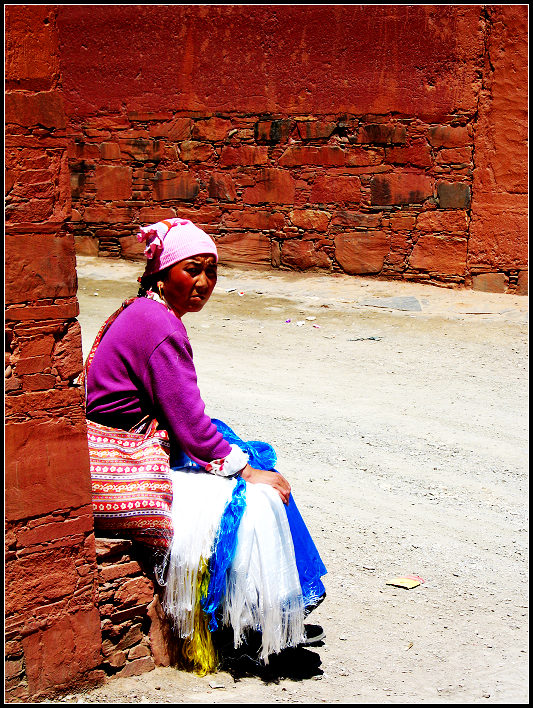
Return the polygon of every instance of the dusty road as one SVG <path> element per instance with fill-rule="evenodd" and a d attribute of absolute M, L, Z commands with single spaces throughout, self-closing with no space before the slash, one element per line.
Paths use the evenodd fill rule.
<path fill-rule="evenodd" d="M 70 702 L 137 703 L 528 703 L 527 534 L 528 375 L 527 318 L 528 298 L 355 278 L 222 269 L 216 291 L 203 312 L 184 318 L 194 350 L 201 389 L 210 415 L 227 421 L 243 438 L 271 441 L 278 453 L 278 469 L 290 480 L 296 500 L 328 568 L 326 601 L 309 619 L 322 624 L 327 633 L 326 643 L 273 666 L 269 675 L 233 676 L 227 672 L 201 678 L 166 668 L 139 677 L 112 681 L 88 694 L 68 697 Z M 135 293 L 140 264 L 78 257 L 80 317 L 86 354 L 100 324 L 125 297 Z M 411 591 L 386 585 L 387 579 L 406 574 L 420 575 L 426 582 Z"/>

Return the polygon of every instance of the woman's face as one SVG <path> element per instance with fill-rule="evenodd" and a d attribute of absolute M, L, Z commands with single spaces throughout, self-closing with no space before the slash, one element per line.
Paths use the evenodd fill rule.
<path fill-rule="evenodd" d="M 207 254 L 193 256 L 183 260 L 171 267 L 162 281 L 162 290 L 165 300 L 179 318 L 188 312 L 198 312 L 204 307 L 211 295 L 217 280 L 217 264 L 213 255 Z"/>

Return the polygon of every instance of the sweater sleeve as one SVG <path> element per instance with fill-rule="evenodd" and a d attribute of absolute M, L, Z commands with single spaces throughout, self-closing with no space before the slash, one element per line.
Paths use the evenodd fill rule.
<path fill-rule="evenodd" d="M 160 417 L 187 455 L 200 465 L 205 466 L 214 460 L 227 457 L 233 450 L 205 412 L 205 406 L 199 390 L 190 344 L 185 334 L 175 331 L 167 336 L 153 351 L 148 361 L 143 377 L 144 387 Z"/>

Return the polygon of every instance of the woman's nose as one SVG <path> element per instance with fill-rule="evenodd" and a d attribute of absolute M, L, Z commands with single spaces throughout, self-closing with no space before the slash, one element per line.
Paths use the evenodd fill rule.
<path fill-rule="evenodd" d="M 198 277 L 196 281 L 196 289 L 202 291 L 207 291 L 209 288 L 209 280 L 205 271 L 202 271 L 198 276 Z"/>

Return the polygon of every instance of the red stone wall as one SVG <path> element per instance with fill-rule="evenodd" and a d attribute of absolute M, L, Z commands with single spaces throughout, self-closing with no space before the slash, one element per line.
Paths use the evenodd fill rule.
<path fill-rule="evenodd" d="M 6 257 L 5 280 L 6 311 L 5 388 L 5 484 L 5 580 L 6 700 L 24 702 L 51 695 L 55 690 L 96 678 L 94 668 L 100 664 L 100 620 L 96 605 L 97 579 L 87 444 L 82 393 L 72 382 L 81 371 L 81 344 L 77 302 L 74 242 L 66 227 L 71 211 L 66 122 L 61 93 L 55 8 L 46 6 L 7 6 L 6 11 Z"/>
<path fill-rule="evenodd" d="M 173 215 L 190 217 L 216 237 L 222 262 L 343 272 L 518 292 L 527 289 L 527 97 L 518 87 L 527 83 L 527 7 L 520 6 L 62 6 L 59 11 L 60 54 L 71 141 L 69 155 L 74 209 L 71 227 L 79 252 L 139 258 L 140 250 L 133 237 L 139 225 Z"/>

